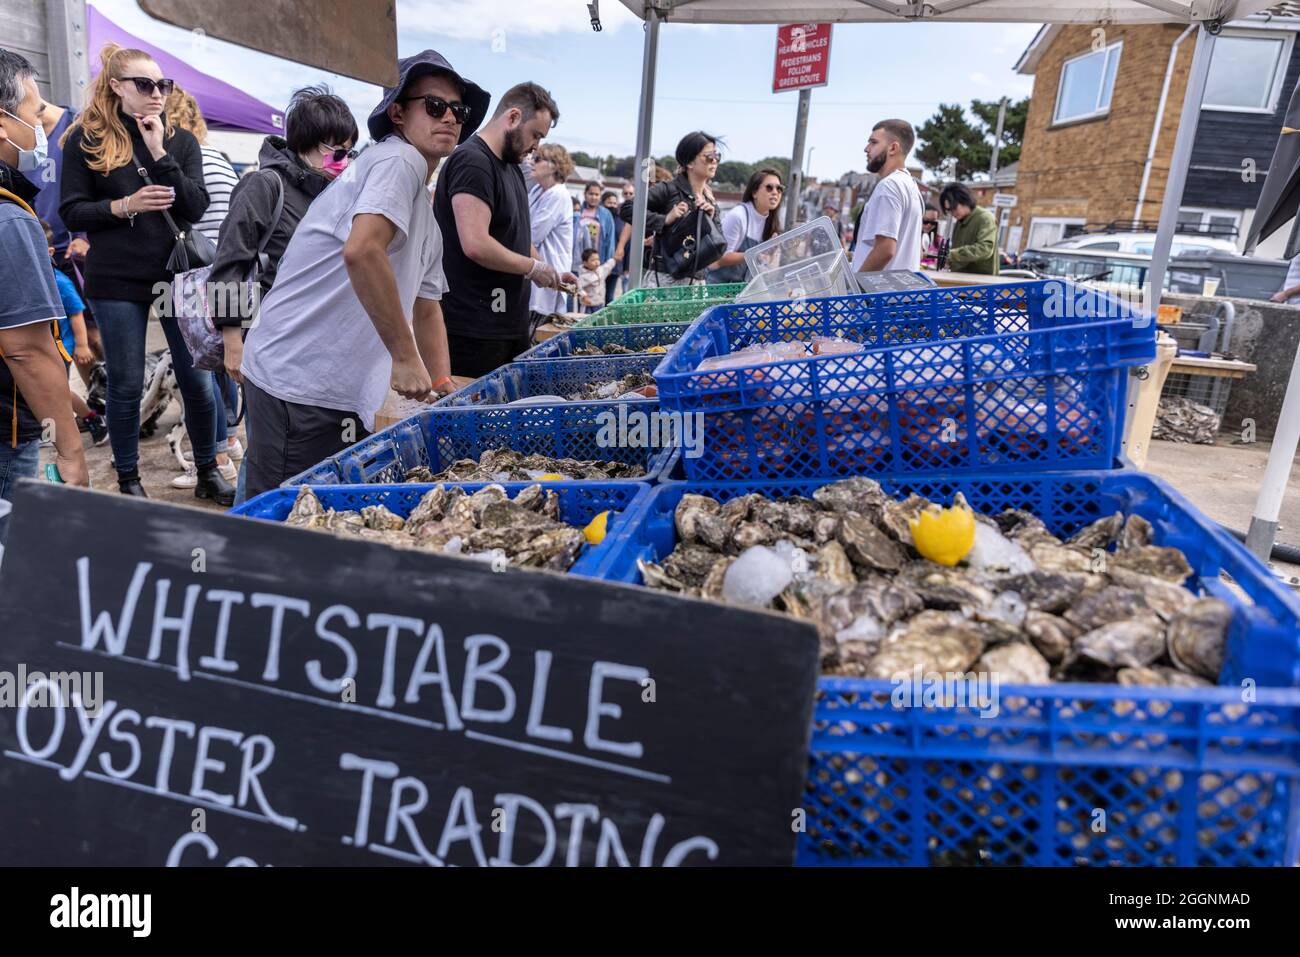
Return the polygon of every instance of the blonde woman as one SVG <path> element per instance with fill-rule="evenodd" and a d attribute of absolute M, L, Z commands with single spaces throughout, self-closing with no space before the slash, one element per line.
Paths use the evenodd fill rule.
<path fill-rule="evenodd" d="M 558 274 L 567 271 L 570 263 L 574 229 L 571 198 L 564 183 L 575 168 L 571 158 L 564 146 L 557 144 L 544 144 L 537 149 L 532 160 L 532 184 L 529 191 L 529 208 L 532 240 L 542 260 L 554 267 Z M 533 285 L 530 295 L 530 309 L 536 319 L 565 311 L 565 292 Z"/>
<path fill-rule="evenodd" d="M 165 115 L 165 103 L 174 86 L 148 54 L 109 43 L 100 51 L 101 71 L 95 79 L 86 108 L 65 135 L 60 212 L 69 230 L 86 232 L 90 245 L 85 268 L 85 290 L 101 328 L 108 373 L 107 419 L 120 492 L 147 498 L 138 473 L 139 410 L 143 386 L 147 323 L 157 284 L 170 282 L 174 275 L 166 267 L 176 239 L 162 212 L 167 210 L 179 229 L 186 230 L 201 220 L 209 204 L 198 141 L 189 131 L 175 128 Z M 175 319 L 162 318 L 198 471 L 195 497 L 230 506 L 235 490 L 219 473 L 216 458 L 216 419 L 210 373 L 195 370 Z M 142 179 L 136 164 L 143 166 L 151 184 Z"/>

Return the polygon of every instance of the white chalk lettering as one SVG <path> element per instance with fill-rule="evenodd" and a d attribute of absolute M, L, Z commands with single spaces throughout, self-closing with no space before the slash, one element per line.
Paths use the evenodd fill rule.
<path fill-rule="evenodd" d="M 603 701 L 602 696 L 605 678 L 609 678 L 634 682 L 639 688 L 642 681 L 650 676 L 646 668 L 601 661 L 595 661 L 592 666 L 592 673 L 589 689 L 587 722 L 584 733 L 584 744 L 588 749 L 605 751 L 633 758 L 641 758 L 644 750 L 641 742 L 614 742 L 600 738 L 600 720 L 603 715 L 615 720 L 622 716 L 622 709 L 619 705 Z"/>
<path fill-rule="evenodd" d="M 310 604 L 304 600 L 266 593 L 254 593 L 251 597 L 251 606 L 255 608 L 270 607 L 274 608 L 265 664 L 262 680 L 269 682 L 278 682 L 280 652 L 285 610 L 292 610 L 305 617 L 310 615 Z"/>
<path fill-rule="evenodd" d="M 535 652 L 535 667 L 533 689 L 526 729 L 526 734 L 539 739 L 571 744 L 573 735 L 570 729 L 554 726 L 547 726 L 542 723 L 550 668 L 553 656 L 551 652 L 539 650 Z"/>
<path fill-rule="evenodd" d="M 343 674 L 338 679 L 327 679 L 323 678 L 321 662 L 317 659 L 309 660 L 305 666 L 305 673 L 309 681 L 317 690 L 330 694 L 338 694 L 349 680 L 354 680 L 357 672 L 357 656 L 353 645 L 326 625 L 334 617 L 341 617 L 349 628 L 357 628 L 361 622 L 358 614 L 351 608 L 345 605 L 333 605 L 323 611 L 317 618 L 315 630 L 317 636 L 333 644 L 343 652 L 345 663 Z"/>
<path fill-rule="evenodd" d="M 170 579 L 161 579 L 156 582 L 156 599 L 153 622 L 147 658 L 152 662 L 160 659 L 163 633 L 174 630 L 177 634 L 176 660 L 179 680 L 190 681 L 188 649 L 195 607 L 202 589 L 199 585 L 186 586 L 183 610 L 181 617 L 167 617 L 166 612 L 171 583 Z"/>
<path fill-rule="evenodd" d="M 396 702 L 394 690 L 394 679 L 396 663 L 396 644 L 398 632 L 402 630 L 412 631 L 418 635 L 424 632 L 424 621 L 415 618 L 376 613 L 367 616 L 366 627 L 371 630 L 378 628 L 387 628 L 383 659 L 381 685 L 376 701 L 378 707 L 391 708 Z"/>
<path fill-rule="evenodd" d="M 92 625 L 90 600 L 89 557 L 83 557 L 76 560 L 82 636 L 81 647 L 87 650 L 97 649 L 102 638 L 106 650 L 113 655 L 122 655 L 140 597 L 152 567 L 151 563 L 141 562 L 137 564 L 117 621 L 116 627 L 107 611 L 99 612 Z"/>
<path fill-rule="evenodd" d="M 466 721 L 509 722 L 515 713 L 516 697 L 512 686 L 497 673 L 509 662 L 510 652 L 508 644 L 498 637 L 485 634 L 477 634 L 465 638 L 464 645 L 467 655 L 462 693 L 461 717 Z M 481 679 L 496 685 L 501 692 L 504 700 L 502 707 L 494 712 L 476 707 L 476 686 Z M 498 650 L 498 656 L 486 664 L 479 663 L 480 648 L 490 646 Z"/>
<path fill-rule="evenodd" d="M 457 731 L 463 728 L 458 712 L 449 676 L 443 630 L 436 624 L 430 624 L 411 672 L 404 698 L 406 704 L 415 704 L 419 702 L 419 689 L 428 684 L 437 684 L 441 693 L 447 730 Z M 437 672 L 431 672 L 427 670 L 430 654 L 436 655 Z"/>
<path fill-rule="evenodd" d="M 214 652 L 212 656 L 199 656 L 199 667 L 227 673 L 232 673 L 238 670 L 238 664 L 225 658 L 232 604 L 244 604 L 246 596 L 241 592 L 225 590 L 214 590 L 209 592 L 206 597 L 208 601 L 220 604 L 218 620 L 214 637 Z"/>

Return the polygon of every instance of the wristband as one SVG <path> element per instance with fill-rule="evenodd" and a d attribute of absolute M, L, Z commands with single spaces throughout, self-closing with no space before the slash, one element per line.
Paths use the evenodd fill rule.
<path fill-rule="evenodd" d="M 450 375 L 447 375 L 442 377 L 437 381 L 432 384 L 432 389 L 437 390 L 445 383 L 450 384 L 454 384 Z"/>

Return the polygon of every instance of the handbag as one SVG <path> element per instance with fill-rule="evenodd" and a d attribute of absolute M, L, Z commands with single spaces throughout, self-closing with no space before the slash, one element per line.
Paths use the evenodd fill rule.
<path fill-rule="evenodd" d="M 174 244 L 166 268 L 176 274 L 211 265 L 216 255 L 216 245 L 205 234 L 193 227 L 183 231 L 166 209 L 160 211 L 174 237 Z M 138 173 L 147 185 L 155 185 L 137 156 L 133 155 Z"/>
<path fill-rule="evenodd" d="M 667 230 L 661 231 L 656 240 L 659 248 L 658 253 L 664 265 L 664 270 L 674 278 L 679 279 L 695 276 L 722 257 L 726 251 L 726 240 L 714 228 L 712 220 L 705 217 L 703 210 L 698 209 L 694 231 L 676 228 L 676 223 Z M 677 223 L 690 223 L 685 216 Z"/>
<path fill-rule="evenodd" d="M 216 327 L 211 315 L 213 299 L 209 294 L 207 282 L 211 272 L 211 264 L 188 270 L 177 274 L 172 283 L 172 298 L 173 312 L 195 368 L 206 371 L 224 372 L 224 340 L 222 330 Z M 242 287 L 250 298 L 241 300 L 247 321 L 250 326 L 260 309 L 260 278 L 270 265 L 265 250 L 283 212 L 284 200 L 284 186 L 279 174 L 268 170 L 275 183 L 277 197 L 269 227 L 259 241 L 257 252 Z M 226 295 L 221 301 L 229 308 L 233 298 Z"/>

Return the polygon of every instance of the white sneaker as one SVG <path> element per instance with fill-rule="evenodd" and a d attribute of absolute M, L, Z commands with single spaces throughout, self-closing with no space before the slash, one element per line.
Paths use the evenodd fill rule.
<path fill-rule="evenodd" d="M 175 477 L 171 482 L 172 487 L 178 489 L 194 489 L 197 485 L 197 470 L 189 466 L 182 474 Z M 228 482 L 233 484 L 237 481 L 238 473 L 237 467 L 232 462 L 225 465 L 218 465 L 219 474 Z"/>

